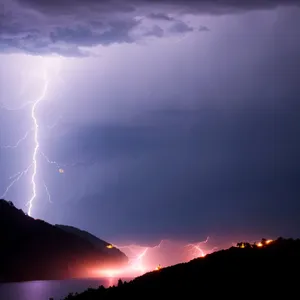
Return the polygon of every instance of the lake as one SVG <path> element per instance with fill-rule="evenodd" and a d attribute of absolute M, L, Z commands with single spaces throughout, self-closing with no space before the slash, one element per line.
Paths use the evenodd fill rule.
<path fill-rule="evenodd" d="M 71 292 L 82 292 L 89 288 L 97 288 L 101 285 L 104 285 L 106 287 L 117 284 L 118 278 L 102 278 L 98 279 L 82 279 L 43 281 L 36 281 L 17 283 L 8 283 L 0 284 L 0 300 L 49 300 L 52 296 L 56 300 L 60 300 L 67 296 Z M 132 279 L 123 279 L 129 281 Z"/>

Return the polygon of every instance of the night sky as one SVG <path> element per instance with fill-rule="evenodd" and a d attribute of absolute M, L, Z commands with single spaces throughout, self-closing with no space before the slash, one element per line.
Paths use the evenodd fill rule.
<path fill-rule="evenodd" d="M 19 143 L 17 148 L 0 148 L 0 198 L 11 181 L 10 176 L 24 170 L 31 164 L 34 147 L 34 135 L 30 101 L 35 101 L 42 93 L 45 84 L 44 73 L 49 84 L 45 98 L 37 105 L 36 116 L 39 124 L 36 187 L 37 193 L 32 210 L 32 216 L 49 222 L 77 226 L 110 241 L 154 242 L 164 238 L 200 240 L 210 236 L 230 238 L 239 235 L 299 237 L 300 217 L 300 8 L 298 0 L 233 1 L 169 0 L 156 1 L 144 0 L 120 1 L 72 0 L 0 0 L 0 146 L 14 145 L 28 132 L 27 139 Z M 25 211 L 32 192 L 32 168 L 3 196 Z M 48 163 L 44 156 L 59 164 Z"/>

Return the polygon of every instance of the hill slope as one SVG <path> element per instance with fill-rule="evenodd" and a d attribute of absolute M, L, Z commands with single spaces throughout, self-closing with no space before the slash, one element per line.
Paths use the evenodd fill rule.
<path fill-rule="evenodd" d="M 31 280 L 58 279 L 87 276 L 88 271 L 92 269 L 110 266 L 117 266 L 127 263 L 127 258 L 122 252 L 108 253 L 106 247 L 96 247 L 93 243 L 86 239 L 40 220 L 35 220 L 13 206 L 13 204 L 4 200 L 0 200 L 0 235 L 1 239 L 0 256 L 0 282 Z"/>
<path fill-rule="evenodd" d="M 127 259 L 124 253 L 122 252 L 118 249 L 114 247 L 112 248 L 108 248 L 111 244 L 98 238 L 87 231 L 81 230 L 75 227 L 63 225 L 54 225 L 57 227 L 67 232 L 75 235 L 87 241 L 92 244 L 95 248 L 101 251 L 111 257 L 115 258 L 116 261 L 121 260 L 121 262 Z"/>
<path fill-rule="evenodd" d="M 269 299 L 274 296 L 286 299 L 288 295 L 298 292 L 298 275 L 300 264 L 300 240 L 290 240 L 278 239 L 270 244 L 266 245 L 261 248 L 256 247 L 243 249 L 234 247 L 208 255 L 204 258 L 196 259 L 187 263 L 181 264 L 166 268 L 143 275 L 128 283 L 121 283 L 116 287 L 106 289 L 101 287 L 97 290 L 89 290 L 81 294 L 74 296 L 70 296 L 66 299 L 74 299 L 78 300 L 91 299 L 117 299 L 122 296 L 122 298 L 126 297 L 141 298 L 145 296 L 161 299 L 163 296 L 169 298 L 181 296 L 192 298 L 217 297 L 228 297 L 236 299 L 246 298 Z"/>

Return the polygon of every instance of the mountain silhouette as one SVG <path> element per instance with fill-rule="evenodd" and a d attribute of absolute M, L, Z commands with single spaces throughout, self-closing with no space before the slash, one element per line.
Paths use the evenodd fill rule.
<path fill-rule="evenodd" d="M 174 266 L 159 269 L 136 278 L 129 282 L 123 282 L 119 280 L 118 285 L 108 288 L 102 286 L 97 289 L 90 289 L 80 294 L 70 295 L 64 300 L 107 299 L 141 299 L 145 298 L 168 299 L 176 298 L 187 299 L 209 298 L 223 299 L 227 298 L 234 299 L 245 299 L 249 298 L 262 299 L 293 299 L 299 294 L 298 279 L 298 274 L 300 267 L 300 240 L 278 238 L 277 240 L 270 242 L 262 238 L 262 242 L 252 245 L 248 243 L 238 243 L 236 247 L 212 253 L 202 258 L 198 258 L 186 263 L 178 264 Z"/>
<path fill-rule="evenodd" d="M 72 226 L 62 225 L 54 225 L 57 227 L 67 232 L 75 235 L 87 241 L 92 244 L 95 248 L 101 251 L 107 255 L 107 256 L 111 257 L 116 261 L 120 260 L 121 264 L 123 262 L 126 257 L 125 254 L 118 249 L 111 244 L 107 242 L 102 240 L 88 232 L 77 228 Z"/>
<path fill-rule="evenodd" d="M 99 239 L 92 235 L 76 228 L 60 225 L 55 226 L 41 220 L 36 220 L 26 214 L 21 210 L 16 208 L 13 203 L 0 199 L 0 235 L 1 239 L 0 256 L 0 282 L 36 280 L 61 279 L 80 277 L 87 277 L 90 271 L 110 267 L 115 267 L 127 264 L 128 260 L 126 256 L 122 252 L 117 249 L 111 249 L 107 248 L 108 243 Z"/>

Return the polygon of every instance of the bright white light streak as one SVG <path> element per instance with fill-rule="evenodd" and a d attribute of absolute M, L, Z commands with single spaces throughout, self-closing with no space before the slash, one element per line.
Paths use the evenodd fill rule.
<path fill-rule="evenodd" d="M 26 175 L 32 166 L 31 164 L 29 167 L 28 167 L 23 171 L 17 173 L 10 177 L 10 179 L 14 179 L 13 180 L 8 186 L 1 197 L 3 199 L 4 199 L 9 191 L 13 186 L 16 182 L 17 182 L 25 175 Z"/>
<path fill-rule="evenodd" d="M 44 153 L 40 151 L 39 133 L 39 123 L 37 111 L 39 106 L 46 98 L 50 83 L 50 79 L 57 79 L 63 83 L 64 82 L 60 75 L 62 59 L 60 58 L 49 58 L 37 57 L 34 63 L 35 67 L 31 68 L 31 63 L 25 70 L 26 75 L 23 88 L 24 91 L 26 86 L 30 86 L 28 79 L 33 76 L 35 79 L 40 79 L 42 74 L 42 79 L 43 81 L 41 94 L 35 100 L 26 102 L 16 108 L 8 107 L 2 103 L 0 103 L 0 107 L 8 111 L 15 111 L 24 109 L 28 107 L 30 108 L 30 113 L 33 125 L 33 128 L 28 131 L 15 145 L 1 147 L 1 149 L 14 149 L 19 147 L 23 141 L 29 138 L 30 133 L 33 131 L 33 151 L 31 156 L 32 158 L 29 167 L 24 170 L 17 173 L 10 177 L 9 180 L 12 180 L 2 196 L 3 199 L 13 186 L 32 169 L 31 180 L 31 197 L 27 203 L 28 209 L 28 215 L 31 215 L 34 203 L 37 196 L 37 178 L 39 170 L 38 157 L 40 153 L 49 164 L 53 164 L 59 170 L 62 166 L 55 161 L 51 161 Z M 52 203 L 49 189 L 44 181 L 44 188 L 47 194 L 49 202 Z M 48 126 L 48 130 L 54 128 L 62 117 L 60 116 L 58 121 L 51 126 Z M 20 88 L 22 91 L 22 86 Z"/>
<path fill-rule="evenodd" d="M 49 83 L 46 71 L 44 73 L 44 86 L 41 94 L 39 98 L 37 99 L 32 107 L 31 114 L 32 120 L 33 118 L 34 128 L 34 149 L 32 158 L 33 168 L 33 172 L 31 180 L 32 190 L 32 196 L 29 201 L 28 204 L 29 205 L 28 210 L 28 215 L 31 216 L 32 206 L 33 208 L 33 203 L 37 195 L 36 186 L 37 164 L 37 156 L 39 149 L 40 146 L 38 138 L 39 130 L 39 126 L 36 114 L 36 110 L 41 101 L 43 101 L 46 96 L 46 94 L 48 89 L 48 85 Z"/>

